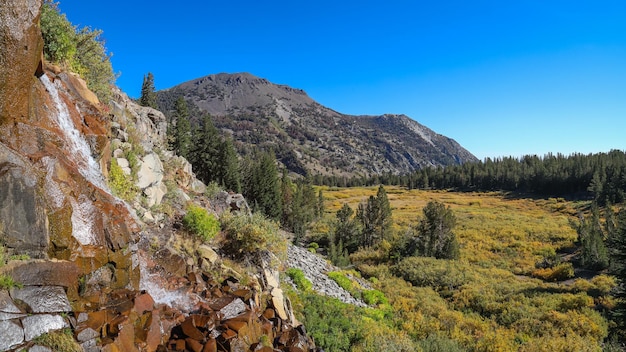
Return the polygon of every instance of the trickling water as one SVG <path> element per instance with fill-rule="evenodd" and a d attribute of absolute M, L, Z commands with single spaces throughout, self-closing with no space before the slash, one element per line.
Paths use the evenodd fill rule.
<path fill-rule="evenodd" d="M 142 251 L 139 251 L 139 256 L 138 260 L 140 268 L 140 290 L 144 290 L 149 293 L 156 303 L 163 304 L 186 311 L 190 311 L 193 306 L 200 300 L 196 295 L 195 301 L 189 295 L 182 292 L 169 290 L 164 287 L 165 282 L 162 276 L 158 273 L 151 273 L 147 266 L 148 259 L 143 256 Z"/>
<path fill-rule="evenodd" d="M 77 164 L 79 172 L 91 183 L 105 191 L 110 193 L 102 175 L 99 165 L 92 156 L 89 146 L 79 131 L 75 127 L 66 104 L 61 100 L 58 89 L 45 73 L 40 79 L 50 94 L 54 102 L 57 112 L 53 117 L 56 123 L 64 135 L 66 144 L 69 149 L 73 159 Z"/>

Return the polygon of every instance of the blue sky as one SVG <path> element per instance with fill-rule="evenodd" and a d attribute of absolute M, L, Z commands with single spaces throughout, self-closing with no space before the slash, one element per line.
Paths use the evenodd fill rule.
<path fill-rule="evenodd" d="M 626 1 L 533 1 L 299 1 L 181 1 L 177 2 L 117 0 L 102 2 L 61 0 L 60 7 L 72 23 L 102 29 L 116 70 L 120 73 L 117 84 L 132 97 L 138 97 L 143 75 L 149 71 L 154 74 L 156 89 L 164 89 L 192 79 L 219 72 L 249 72 L 277 83 L 303 89 L 318 102 L 345 114 L 405 114 L 439 133 L 454 139 L 479 158 L 530 154 L 592 152 L 626 149 Z"/>

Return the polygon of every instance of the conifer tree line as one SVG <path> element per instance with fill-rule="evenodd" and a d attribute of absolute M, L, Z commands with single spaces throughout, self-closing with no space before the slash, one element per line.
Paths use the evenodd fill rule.
<path fill-rule="evenodd" d="M 572 154 L 568 156 L 561 154 L 548 154 L 543 157 L 532 155 L 519 158 L 509 157 L 492 159 L 488 158 L 481 162 L 463 164 L 444 167 L 420 169 L 410 174 L 402 175 L 387 174 L 370 177 L 344 177 L 315 175 L 313 179 L 315 184 L 340 187 L 361 186 L 371 186 L 379 184 L 404 186 L 410 189 L 453 189 L 465 191 L 486 191 L 499 190 L 532 193 L 545 196 L 556 196 L 575 195 L 595 198 L 602 206 L 606 201 L 615 204 L 623 202 L 626 198 L 626 153 L 619 150 L 613 150 L 607 153 L 585 154 Z"/>

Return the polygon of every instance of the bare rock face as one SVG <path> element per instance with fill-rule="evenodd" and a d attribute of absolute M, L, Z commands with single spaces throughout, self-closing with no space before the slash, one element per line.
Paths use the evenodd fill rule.
<path fill-rule="evenodd" d="M 13 117 L 24 117 L 28 115 L 30 90 L 36 78 L 34 74 L 41 74 L 41 62 L 43 45 L 38 22 L 42 0 L 24 0 L 20 1 L 0 0 L 0 45 L 1 49 L 0 54 L 0 79 L 0 124 L 6 123 Z"/>

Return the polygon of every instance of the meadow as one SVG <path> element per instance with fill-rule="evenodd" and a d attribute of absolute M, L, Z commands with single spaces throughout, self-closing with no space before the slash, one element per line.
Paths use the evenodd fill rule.
<path fill-rule="evenodd" d="M 484 193 L 464 193 L 440 191 L 408 190 L 398 187 L 385 187 L 393 212 L 394 234 L 401 234 L 418 221 L 422 209 L 429 201 L 436 200 L 451 208 L 457 219 L 456 234 L 461 248 L 459 261 L 419 257 L 389 258 L 389 244 L 363 249 L 350 255 L 354 267 L 349 273 L 364 276 L 386 296 L 385 302 L 359 312 L 329 300 L 319 303 L 317 298 L 306 300 L 305 306 L 317 307 L 316 314 L 329 316 L 324 307 L 348 311 L 344 315 L 357 320 L 343 329 L 334 327 L 333 333 L 340 331 L 352 337 L 350 344 L 341 346 L 323 345 L 327 351 L 376 351 L 376 343 L 367 340 L 374 336 L 384 336 L 388 350 L 409 351 L 465 350 L 471 351 L 600 351 L 607 348 L 604 342 L 610 325 L 604 314 L 615 304 L 608 293 L 615 285 L 614 279 L 606 274 L 585 272 L 583 278 L 570 260 L 575 256 L 577 235 L 569 221 L 576 221 L 578 212 L 587 210 L 588 202 L 573 202 L 555 198 L 546 199 L 526 198 L 513 194 L 496 192 Z M 326 210 L 326 223 L 331 223 L 335 213 L 346 203 L 354 209 L 377 191 L 377 187 L 362 188 L 323 188 Z M 317 326 L 314 318 L 304 316 L 314 337 L 320 328 L 326 333 L 332 321 Z M 329 226 L 317 225 L 311 231 L 325 231 Z M 333 311 L 332 316 L 343 315 Z"/>

